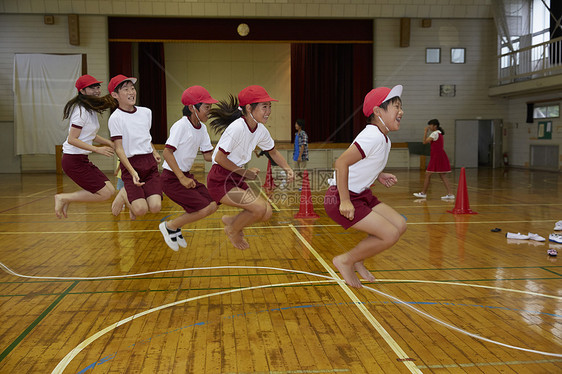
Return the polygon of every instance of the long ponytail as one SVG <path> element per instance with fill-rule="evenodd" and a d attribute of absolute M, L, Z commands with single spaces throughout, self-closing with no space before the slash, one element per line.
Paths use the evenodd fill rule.
<path fill-rule="evenodd" d="M 117 108 L 118 104 L 115 98 L 108 94 L 102 97 L 86 95 L 81 94 L 83 93 L 78 93 L 78 95 L 68 101 L 64 108 L 63 113 L 63 119 L 69 118 L 72 112 L 73 108 L 77 105 L 84 108 L 90 113 L 94 112 L 101 113 L 107 109 L 113 110 Z"/>
<path fill-rule="evenodd" d="M 231 123 L 247 114 L 245 107 L 239 108 L 238 98 L 230 94 L 228 100 L 221 100 L 216 104 L 216 107 L 212 108 L 209 113 L 209 118 L 211 119 L 210 126 L 215 132 L 217 134 L 222 133 Z M 258 103 L 251 103 L 251 107 L 252 111 L 256 107 Z"/>

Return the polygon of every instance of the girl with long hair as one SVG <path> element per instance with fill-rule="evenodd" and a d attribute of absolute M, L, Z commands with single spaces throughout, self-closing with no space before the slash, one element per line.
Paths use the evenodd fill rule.
<path fill-rule="evenodd" d="M 78 94 L 64 105 L 63 118 L 69 120 L 69 134 L 63 145 L 62 167 L 64 171 L 82 190 L 70 193 L 55 194 L 55 213 L 58 218 L 66 217 L 69 204 L 73 202 L 99 202 L 107 200 L 114 194 L 115 189 L 107 176 L 89 161 L 88 155 L 93 152 L 109 157 L 113 157 L 113 142 L 98 135 L 97 133 L 100 127 L 97 115 L 108 109 L 116 108 L 116 103 L 110 95 L 100 97 L 101 91 L 101 82 L 89 75 L 80 76 L 75 84 Z M 100 147 L 94 146 L 93 142 L 100 143 Z"/>
<path fill-rule="evenodd" d="M 287 174 L 289 182 L 293 179 L 293 171 L 279 151 L 275 147 L 274 141 L 265 125 L 271 113 L 271 102 L 276 100 L 270 97 L 264 88 L 260 86 L 255 85 L 244 88 L 235 99 L 231 94 L 229 100 L 221 101 L 210 111 L 211 127 L 218 133 L 223 132 L 221 137 L 213 152 L 212 159 L 213 164 L 207 178 L 207 187 L 210 195 L 216 202 L 243 209 L 240 213 L 230 216 L 226 215 L 222 217 L 226 234 L 233 245 L 239 249 L 249 249 L 249 243 L 244 239 L 243 228 L 259 221 L 266 221 L 271 217 L 272 211 L 271 205 L 257 193 L 257 195 L 250 189 L 245 180 L 255 180 L 260 170 L 256 168 L 244 168 L 245 164 L 250 161 L 253 150 L 257 147 L 268 152 L 271 157 Z"/>

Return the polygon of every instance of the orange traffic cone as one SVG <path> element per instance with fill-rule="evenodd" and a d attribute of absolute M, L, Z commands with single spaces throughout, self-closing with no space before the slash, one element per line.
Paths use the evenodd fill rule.
<path fill-rule="evenodd" d="M 462 166 L 461 170 L 455 203 L 455 209 L 446 211 L 453 214 L 477 214 L 477 212 L 472 211 L 469 206 L 469 203 L 467 190 L 465 172 L 465 168 Z"/>
<path fill-rule="evenodd" d="M 268 160 L 268 164 L 267 168 L 266 179 L 264 184 L 262 187 L 268 190 L 273 190 L 275 187 L 274 178 L 273 180 L 272 171 L 271 162 L 272 161 Z"/>
<path fill-rule="evenodd" d="M 298 218 L 319 218 L 318 214 L 314 212 L 311 196 L 310 184 L 309 182 L 308 171 L 304 169 L 303 174 L 303 179 L 301 191 L 299 212 L 293 217 Z"/>

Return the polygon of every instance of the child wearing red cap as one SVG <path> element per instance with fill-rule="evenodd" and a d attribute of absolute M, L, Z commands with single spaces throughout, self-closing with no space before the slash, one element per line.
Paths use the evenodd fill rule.
<path fill-rule="evenodd" d="M 324 204 L 327 215 L 345 229 L 352 228 L 365 232 L 369 235 L 349 251 L 333 258 L 333 263 L 349 286 L 361 288 L 361 283 L 355 274 L 356 270 L 366 281 L 374 281 L 375 277 L 365 267 L 363 261 L 387 249 L 396 243 L 406 229 L 405 218 L 389 206 L 381 202 L 372 193 L 370 187 L 376 179 L 387 188 L 392 186 L 398 181 L 394 175 L 382 172 L 386 164 L 392 143 L 386 135 L 391 131 L 398 131 L 403 114 L 401 98 L 402 85 L 391 88 L 381 87 L 371 90 L 364 99 L 363 112 L 368 119 L 367 125 L 355 139 L 351 146 L 336 160 L 334 178 L 326 194 Z"/>
<path fill-rule="evenodd" d="M 445 132 L 437 119 L 431 119 L 424 131 L 423 144 L 431 143 L 430 158 L 426 173 L 422 192 L 413 193 L 413 195 L 422 199 L 427 199 L 427 192 L 432 174 L 437 172 L 443 182 L 447 191 L 447 195 L 441 197 L 442 200 L 452 200 L 456 197 L 452 194 L 449 182 L 446 174 L 451 172 L 450 162 L 444 148 L 444 143 L 443 136 Z"/>
<path fill-rule="evenodd" d="M 173 124 L 163 152 L 164 159 L 163 170 L 161 176 L 163 191 L 169 198 L 181 206 L 187 212 L 172 220 L 160 222 L 159 228 L 167 245 L 176 252 L 180 246 L 186 248 L 187 244 L 181 233 L 182 226 L 208 216 L 216 211 L 218 206 L 213 200 L 204 184 L 198 182 L 190 170 L 200 149 L 206 161 L 211 161 L 211 153 L 213 149 L 207 129 L 204 123 L 208 118 L 212 104 L 219 102 L 212 98 L 208 91 L 200 86 L 192 86 L 185 90 L 182 95 L 181 101 L 184 106 L 183 111 L 183 117 Z"/>
<path fill-rule="evenodd" d="M 258 195 L 255 195 L 246 183 L 244 179 L 255 180 L 260 170 L 255 168 L 244 169 L 245 164 L 250 161 L 253 150 L 257 147 L 268 152 L 272 158 L 287 174 L 289 182 L 293 179 L 293 171 L 283 156 L 277 150 L 269 132 L 265 125 L 271 113 L 271 102 L 276 100 L 271 98 L 263 87 L 254 85 L 245 88 L 238 95 L 238 100 L 231 95 L 229 101 L 221 101 L 216 108 L 211 110 L 211 126 L 217 133 L 223 131 L 222 135 L 212 155 L 213 165 L 207 177 L 207 187 L 212 198 L 217 202 L 244 209 L 239 214 L 232 216 L 223 215 L 222 220 L 225 225 L 225 232 L 234 246 L 239 249 L 249 248 L 249 243 L 243 238 L 243 228 L 259 221 L 266 221 L 271 217 L 272 209 L 269 203 Z"/>
<path fill-rule="evenodd" d="M 55 194 L 55 213 L 58 218 L 67 217 L 68 206 L 72 202 L 100 202 L 108 199 L 114 194 L 115 189 L 105 174 L 89 161 L 88 156 L 92 151 L 108 157 L 113 157 L 113 142 L 98 135 L 97 133 L 100 127 L 97 115 L 107 109 L 115 107 L 115 102 L 109 95 L 101 97 L 100 81 L 89 75 L 83 75 L 77 79 L 75 84 L 78 94 L 65 105 L 63 113 L 63 119 L 69 118 L 69 134 L 63 145 L 62 167 L 65 172 L 82 190 L 70 193 Z M 99 147 L 93 146 L 94 141 L 104 146 Z"/>
<path fill-rule="evenodd" d="M 119 105 L 109 118 L 108 125 L 111 137 L 115 145 L 115 151 L 121 162 L 122 179 L 125 187 L 120 191 L 112 205 L 112 211 L 116 216 L 120 212 L 124 203 L 129 206 L 131 219 L 144 215 L 149 211 L 157 214 L 161 208 L 162 192 L 158 164 L 162 160 L 153 145 L 150 131 L 152 119 L 151 109 L 136 106 L 136 90 L 134 85 L 138 79 L 121 75 L 117 75 L 110 80 L 108 87 L 109 92 Z"/>

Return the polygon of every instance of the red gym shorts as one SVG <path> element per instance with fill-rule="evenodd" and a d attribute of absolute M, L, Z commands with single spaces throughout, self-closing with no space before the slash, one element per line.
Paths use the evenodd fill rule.
<path fill-rule="evenodd" d="M 158 165 L 152 154 L 136 155 L 129 158 L 128 159 L 131 165 L 135 170 L 139 176 L 140 181 L 146 183 L 141 186 L 137 186 L 133 183 L 133 179 L 131 175 L 122 163 L 120 165 L 122 173 L 122 178 L 129 202 L 131 203 L 135 200 L 140 199 L 145 199 L 152 195 L 158 195 L 162 196 L 162 188 L 158 169 Z"/>
<path fill-rule="evenodd" d="M 64 171 L 68 177 L 69 177 L 78 185 L 83 189 L 91 193 L 95 193 L 102 189 L 106 185 L 106 181 L 109 181 L 108 177 L 96 167 L 93 163 L 89 161 L 88 155 L 84 154 L 63 154 L 61 162 Z"/>
<path fill-rule="evenodd" d="M 236 173 L 232 172 L 217 164 L 213 164 L 207 176 L 207 188 L 210 195 L 215 202 L 220 203 L 220 201 L 232 188 L 237 187 L 246 190 L 249 188 L 243 177 Z"/>
<path fill-rule="evenodd" d="M 187 188 L 181 184 L 179 180 L 173 172 L 164 168 L 161 175 L 161 180 L 163 192 L 173 201 L 179 205 L 188 213 L 198 212 L 208 206 L 213 201 L 205 185 L 197 181 L 192 173 L 186 172 L 183 173 L 185 176 L 194 180 L 197 185 L 193 188 Z"/>
<path fill-rule="evenodd" d="M 327 191 L 325 196 L 324 203 L 325 210 L 328 216 L 334 221 L 340 225 L 346 230 L 364 218 L 370 213 L 371 213 L 373 208 L 380 203 L 377 197 L 373 195 L 370 189 L 365 190 L 359 194 L 349 191 L 351 203 L 352 203 L 355 209 L 353 220 L 349 220 L 340 214 L 339 208 L 340 204 L 340 199 L 338 190 L 336 186 L 331 186 Z"/>

